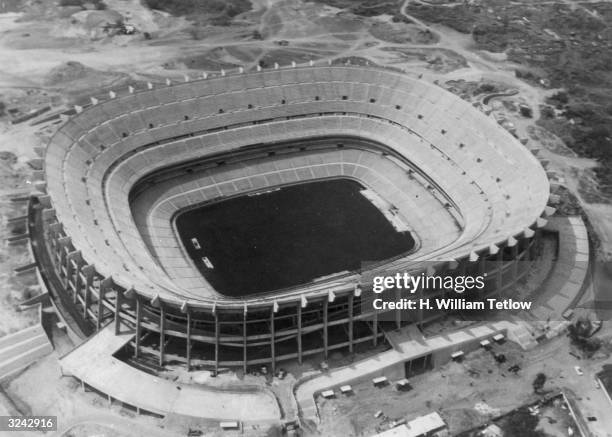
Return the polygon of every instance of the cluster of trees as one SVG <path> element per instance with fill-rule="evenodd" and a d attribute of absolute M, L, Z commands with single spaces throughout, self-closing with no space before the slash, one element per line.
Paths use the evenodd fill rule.
<path fill-rule="evenodd" d="M 232 18 L 241 13 L 252 9 L 252 5 L 250 0 L 144 0 L 148 8 L 164 11 L 176 16 L 185 16 L 196 21 L 204 18 L 211 21 L 214 25 L 229 25 Z"/>
<path fill-rule="evenodd" d="M 601 339 L 592 337 L 594 331 L 593 324 L 588 320 L 582 319 L 573 324 L 568 327 L 568 333 L 571 343 L 579 349 L 584 354 L 588 357 L 592 355 L 601 348 Z"/>
<path fill-rule="evenodd" d="M 539 417 L 530 414 L 526 408 L 521 408 L 509 416 L 503 427 L 504 435 L 526 437 L 544 437 L 547 435 L 542 431 L 536 429 L 539 422 Z"/>

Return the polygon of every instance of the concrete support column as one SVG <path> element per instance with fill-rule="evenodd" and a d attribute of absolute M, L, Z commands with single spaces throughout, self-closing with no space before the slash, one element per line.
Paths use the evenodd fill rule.
<path fill-rule="evenodd" d="M 142 305 L 140 300 L 137 296 L 135 303 L 136 308 L 135 315 L 136 320 L 135 335 L 135 341 L 134 358 L 138 358 L 140 354 L 141 332 Z"/>
<path fill-rule="evenodd" d="M 539 245 L 542 239 L 542 231 L 540 227 L 535 230 L 535 234 L 533 239 L 530 243 L 529 258 L 530 261 L 535 259 L 538 251 Z"/>
<path fill-rule="evenodd" d="M 54 222 L 56 223 L 50 223 L 48 226 L 49 233 L 49 237 L 51 242 L 51 246 L 53 247 L 57 244 L 57 240 L 59 237 L 62 231 L 62 225 L 58 222 Z"/>
<path fill-rule="evenodd" d="M 219 373 L 218 372 L 219 362 L 219 353 L 220 331 L 220 327 L 219 322 L 218 311 L 216 308 L 214 313 L 215 329 L 215 349 L 214 353 L 215 361 L 215 374 Z"/>
<path fill-rule="evenodd" d="M 71 241 L 71 237 L 63 237 L 58 239 L 59 258 L 60 272 L 62 267 L 68 272 L 68 259 L 67 255 L 68 251 L 68 247 Z M 68 289 L 68 277 L 67 275 L 62 279 L 64 288 Z"/>
<path fill-rule="evenodd" d="M 324 358 L 327 359 L 328 357 L 328 307 L 329 303 L 327 298 L 326 297 L 323 301 L 323 330 L 324 352 Z"/>
<path fill-rule="evenodd" d="M 481 275 L 485 272 L 488 255 L 488 252 L 483 251 L 479 254 L 478 267 L 478 273 Z"/>
<path fill-rule="evenodd" d="M 74 251 L 67 254 L 66 259 L 66 284 L 68 291 L 70 288 L 70 281 L 72 280 L 74 288 L 74 295 L 77 291 L 77 280 L 79 268 L 79 264 L 81 259 L 80 251 Z M 77 273 L 75 276 L 75 272 Z"/>
<path fill-rule="evenodd" d="M 275 326 L 274 311 L 273 307 L 270 312 L 270 331 L 271 335 L 270 339 L 271 353 L 271 371 L 274 376 L 276 367 L 276 362 L 275 364 L 276 359 L 275 342 Z"/>
<path fill-rule="evenodd" d="M 297 302 L 297 334 L 298 356 L 298 363 L 301 365 L 303 361 L 302 338 L 302 307 L 301 302 Z"/>
<path fill-rule="evenodd" d="M 191 311 L 188 307 L 187 310 L 187 321 L 186 344 L 186 361 L 187 371 L 191 371 Z"/>
<path fill-rule="evenodd" d="M 247 372 L 247 334 L 248 336 L 247 329 L 247 313 L 248 312 L 244 311 L 243 316 L 243 327 L 242 331 L 243 335 L 243 371 L 245 375 Z"/>
<path fill-rule="evenodd" d="M 47 208 L 49 209 L 43 209 L 41 212 L 41 216 L 43 228 L 47 223 L 51 222 L 55 222 L 57 219 L 56 211 L 52 208 Z"/>
<path fill-rule="evenodd" d="M 49 233 L 50 245 L 52 249 L 52 255 L 56 263 L 58 260 L 57 253 L 58 255 L 58 239 L 61 238 L 62 232 L 62 225 L 57 222 L 53 223 L 50 223 L 48 226 Z"/>
<path fill-rule="evenodd" d="M 374 309 L 373 312 L 373 324 L 372 328 L 373 336 L 373 345 L 376 347 L 378 343 L 378 310 Z"/>
<path fill-rule="evenodd" d="M 77 268 L 75 273 L 73 301 L 75 304 L 77 301 L 77 296 L 80 294 L 83 287 L 83 273 L 84 261 L 79 251 L 79 255 L 77 258 Z"/>
<path fill-rule="evenodd" d="M 348 319 L 349 317 L 348 326 L 348 332 L 349 352 L 353 354 L 354 348 L 353 339 L 354 335 L 353 331 L 354 327 L 354 296 L 352 292 L 348 296 Z"/>
<path fill-rule="evenodd" d="M 159 331 L 159 353 L 160 351 L 159 358 L 159 363 L 160 367 L 164 365 L 165 343 L 165 308 L 164 304 L 160 300 L 160 308 Z"/>
<path fill-rule="evenodd" d="M 517 278 L 518 274 L 518 264 L 519 260 L 517 259 L 519 251 L 520 240 L 511 248 L 512 254 L 512 258 L 513 260 L 511 270 L 512 268 L 512 282 L 515 282 Z"/>
<path fill-rule="evenodd" d="M 119 335 L 120 334 L 120 330 L 121 316 L 120 317 L 121 307 L 124 299 L 123 292 L 117 289 L 116 294 L 115 308 L 114 321 L 115 335 Z"/>
<path fill-rule="evenodd" d="M 58 238 L 58 245 L 60 248 L 60 262 L 62 266 L 66 268 L 66 264 L 69 244 L 71 243 L 71 238 L 67 236 L 62 237 Z"/>
<path fill-rule="evenodd" d="M 82 268 L 82 271 L 85 277 L 84 291 L 83 298 L 84 305 L 83 314 L 84 318 L 86 321 L 88 317 L 88 313 L 87 311 L 89 306 L 91 289 L 93 285 L 93 280 L 95 272 L 95 269 L 93 265 L 87 265 Z M 74 303 L 77 304 L 77 297 L 75 294 L 74 299 L 75 299 Z"/>
<path fill-rule="evenodd" d="M 104 316 L 104 304 L 103 304 L 106 293 L 112 289 L 113 283 L 112 277 L 107 277 L 102 280 L 100 284 L 98 296 L 98 312 L 96 326 L 97 331 L 101 330 L 102 325 L 102 321 Z"/>
<path fill-rule="evenodd" d="M 60 272 L 61 268 L 61 257 L 62 249 L 59 243 L 59 237 L 54 247 L 53 255 L 54 257 L 55 266 L 58 272 Z"/>

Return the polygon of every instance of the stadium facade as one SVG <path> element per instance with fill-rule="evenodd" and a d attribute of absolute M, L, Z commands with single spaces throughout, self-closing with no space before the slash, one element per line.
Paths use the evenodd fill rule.
<path fill-rule="evenodd" d="M 275 364 L 341 349 L 352 351 L 361 344 L 377 344 L 384 336 L 379 321 L 383 316 L 362 303 L 371 290 L 371 277 L 399 272 L 486 275 L 485 294 L 502 293 L 527 273 L 548 208 L 549 182 L 538 160 L 515 138 L 480 111 L 441 88 L 395 71 L 372 68 L 327 65 L 227 74 L 115 96 L 82 109 L 59 128 L 44 152 L 44 166 L 35 185 L 42 191 L 29 211 L 33 248 L 43 279 L 66 320 L 84 338 L 112 322 L 116 330 L 133 329 L 135 333 L 131 354 L 155 356 L 161 366 L 170 361 L 211 368 Z M 354 179 L 386 201 L 408 226 L 416 246 L 407 254 L 295 287 L 242 297 L 227 297 L 210 286 L 186 254 L 173 223 L 178 213 L 205 203 L 280 186 L 334 178 Z M 422 322 L 437 315 L 413 313 L 408 319 L 398 313 L 390 327 Z"/>

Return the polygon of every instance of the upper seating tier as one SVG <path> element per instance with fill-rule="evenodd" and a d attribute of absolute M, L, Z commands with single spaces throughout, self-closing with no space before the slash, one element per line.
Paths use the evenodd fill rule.
<path fill-rule="evenodd" d="M 418 251 L 393 265 L 404 270 L 427 259 L 457 259 L 519 234 L 539 217 L 548 201 L 549 187 L 544 170 L 530 152 L 494 121 L 455 96 L 438 87 L 393 71 L 358 67 L 316 66 L 273 70 L 211 78 L 118 97 L 88 108 L 65 124 L 51 140 L 45 156 L 46 185 L 58 218 L 87 262 L 94 264 L 101 275 L 111 276 L 124 287 L 135 286 L 140 293 L 177 301 L 186 299 L 197 304 L 220 298 L 201 279 L 181 275 L 163 266 L 162 258 L 178 253 L 160 252 L 152 237 L 171 244 L 168 218 L 180 208 L 202 201 L 250 190 L 254 186 L 267 186 L 291 182 L 291 168 L 298 179 L 336 176 L 353 176 L 402 208 L 422 208 L 422 213 L 407 218 L 421 244 Z M 253 167 L 238 164 L 239 158 L 221 157 L 250 146 L 339 136 L 386 146 L 391 153 L 381 162 L 379 153 L 363 151 L 357 155 L 335 151 L 307 152 L 308 165 L 299 165 L 298 156 L 277 157 L 266 163 L 262 156 Z M 180 165 L 214 156 L 227 161 L 227 166 L 196 173 L 202 179 L 163 181 L 149 192 L 159 196 L 130 211 L 130 193 L 139 180 L 173 165 Z M 424 225 L 423 213 L 444 223 L 458 222 L 458 231 L 442 225 L 440 235 L 435 234 L 435 227 Z M 359 278 L 353 275 L 346 282 L 349 289 Z M 395 174 L 391 182 L 380 176 Z M 289 291 L 288 298 L 299 292 Z"/>

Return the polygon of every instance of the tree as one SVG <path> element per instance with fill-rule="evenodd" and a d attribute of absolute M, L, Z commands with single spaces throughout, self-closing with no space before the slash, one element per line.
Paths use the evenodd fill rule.
<path fill-rule="evenodd" d="M 543 387 L 547 379 L 545 374 L 543 373 L 538 373 L 535 379 L 532 384 L 535 393 L 539 393 Z"/>
<path fill-rule="evenodd" d="M 545 435 L 542 431 L 536 430 L 539 420 L 538 416 L 533 416 L 525 409 L 520 409 L 513 413 L 509 416 L 505 425 L 503 428 L 504 432 L 504 435 L 510 436 L 531 437 L 544 437 Z"/>
<path fill-rule="evenodd" d="M 567 93 L 563 91 L 560 91 L 552 95 L 550 99 L 557 102 L 561 104 L 566 104 L 569 102 L 569 98 Z"/>
<path fill-rule="evenodd" d="M 549 106 L 543 106 L 541 110 L 541 114 L 542 118 L 547 119 L 551 119 L 555 117 L 555 113 L 553 108 Z"/>

